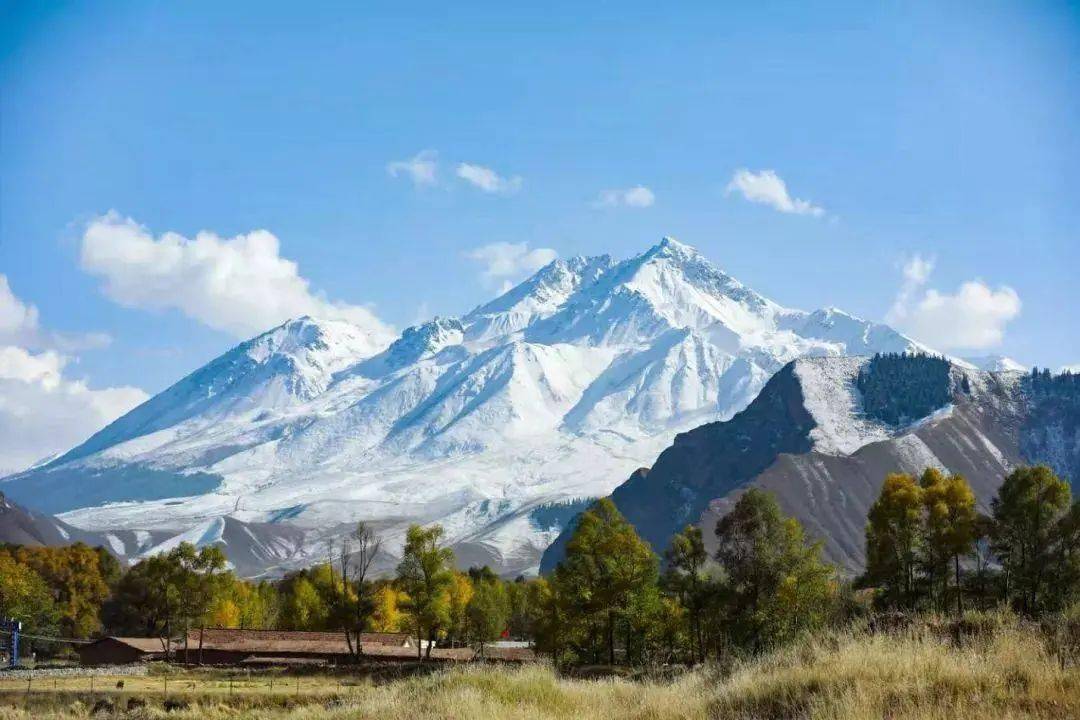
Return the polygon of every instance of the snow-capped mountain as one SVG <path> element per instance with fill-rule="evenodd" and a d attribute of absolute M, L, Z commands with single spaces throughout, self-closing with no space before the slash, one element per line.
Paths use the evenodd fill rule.
<path fill-rule="evenodd" d="M 618 263 L 607 256 L 556 260 L 513 289 L 461 318 L 439 318 L 409 329 L 387 346 L 346 322 L 296 319 L 236 347 L 121 418 L 51 463 L 0 482 L 10 496 L 85 529 L 163 530 L 224 543 L 216 519 L 288 528 L 288 550 L 273 557 L 284 567 L 325 559 L 327 544 L 361 518 L 377 523 L 393 549 L 410 522 L 442 522 L 464 563 L 487 562 L 507 573 L 535 570 L 542 551 L 559 531 L 564 504 L 609 493 L 635 467 L 650 464 L 679 431 L 730 417 L 747 406 L 774 373 L 794 358 L 924 350 L 923 346 L 891 329 L 832 309 L 806 312 L 783 307 L 742 285 L 688 246 L 667 239 L 637 256 Z M 237 530 L 228 542 L 237 544 L 245 533 Z"/>

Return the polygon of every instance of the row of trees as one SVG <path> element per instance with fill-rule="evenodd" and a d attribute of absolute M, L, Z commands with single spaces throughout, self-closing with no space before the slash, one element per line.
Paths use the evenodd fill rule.
<path fill-rule="evenodd" d="M 920 476 L 888 475 L 867 519 L 867 573 L 858 581 L 873 592 L 859 591 L 821 558 L 821 544 L 808 541 L 798 521 L 783 514 L 771 494 L 748 489 L 708 534 L 691 525 L 675 536 L 662 561 L 609 500 L 599 500 L 578 517 L 562 563 L 546 578 L 503 580 L 486 567 L 460 572 L 440 526 L 410 527 L 394 577 L 372 577 L 382 542 L 371 528 L 361 523 L 326 563 L 290 574 L 275 582 L 252 582 L 235 577 L 219 548 L 181 545 L 123 570 L 107 552 L 78 545 L 65 548 L 0 548 L 0 615 L 17 616 L 38 633 L 84 638 L 102 632 L 174 638 L 204 626 L 343 631 L 351 652 L 359 659 L 361 631 L 408 632 L 417 637 L 420 657 L 435 645 L 479 647 L 499 636 L 530 640 L 560 663 L 620 663 L 697 662 L 762 651 L 866 609 L 868 595 L 882 608 L 963 612 L 966 606 L 1008 602 L 1025 613 L 1036 614 L 1074 603 L 1080 593 L 1080 503 L 1072 503 L 1068 485 L 1043 466 L 1017 469 L 1006 478 L 987 515 L 979 514 L 972 490 L 963 478 L 929 469 Z M 188 661 L 199 661 L 199 647 L 180 648 Z"/>
<path fill-rule="evenodd" d="M 709 658 L 756 651 L 779 644 L 837 618 L 844 608 L 842 586 L 835 568 L 821 561 L 821 544 L 808 542 L 799 523 L 781 512 L 773 496 L 753 488 L 743 494 L 733 508 L 715 527 L 716 551 L 707 552 L 702 529 L 690 525 L 677 535 L 665 555 L 665 570 L 661 574 L 659 559 L 608 499 L 602 500 L 580 516 L 575 532 L 567 546 L 566 557 L 547 582 L 542 579 L 533 629 L 538 647 L 551 653 L 557 662 L 626 662 L 632 664 L 681 661 L 700 662 Z"/>
<path fill-rule="evenodd" d="M 482 644 L 502 636 L 527 637 L 529 622 L 524 608 L 532 586 L 522 578 L 508 583 L 486 567 L 458 571 L 452 550 L 444 546 L 441 527 L 411 527 L 395 578 L 372 578 L 372 569 L 382 543 L 371 528 L 361 523 L 326 563 L 289 574 L 277 581 L 250 582 L 227 570 L 227 560 L 219 546 L 197 548 L 187 543 L 139 561 L 125 571 L 108 552 L 78 544 L 60 548 L 0 547 L 0 617 L 18 617 L 34 634 L 70 638 L 85 638 L 106 634 L 160 637 L 165 647 L 169 638 L 188 637 L 190 631 L 206 627 L 331 631 L 344 633 L 350 652 L 360 657 L 359 632 L 413 632 L 428 650 L 437 642 L 453 645 Z M 189 662 L 201 660 L 200 647 L 183 645 L 179 650 Z M 37 641 L 38 651 L 54 651 L 60 647 Z"/>
<path fill-rule="evenodd" d="M 102 604 L 110 597 L 110 589 L 121 575 L 121 567 L 115 558 L 101 548 L 94 549 L 79 543 L 63 547 L 30 547 L 11 545 L 0 545 L 0 616 L 27 618 L 26 623 L 40 630 L 72 637 L 87 637 L 100 628 Z"/>
<path fill-rule="evenodd" d="M 866 534 L 867 566 L 863 584 L 878 588 L 877 602 L 882 606 L 908 609 L 963 610 L 966 602 L 986 607 L 1003 601 L 1030 615 L 1062 608 L 1075 600 L 1080 589 L 1080 502 L 1072 503 L 1069 485 L 1044 466 L 1018 468 L 1007 476 L 991 504 L 991 514 L 979 514 L 974 493 L 964 478 L 928 468 L 919 478 L 904 474 L 889 474 L 878 498 L 870 510 Z"/>

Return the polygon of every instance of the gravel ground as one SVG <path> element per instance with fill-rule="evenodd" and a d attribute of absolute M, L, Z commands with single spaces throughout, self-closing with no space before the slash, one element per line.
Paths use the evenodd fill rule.
<path fill-rule="evenodd" d="M 147 676 L 147 665 L 137 664 L 94 667 L 71 666 L 67 667 L 52 667 L 32 669 L 0 670 L 0 680 L 20 680 L 59 677 L 121 676 Z"/>

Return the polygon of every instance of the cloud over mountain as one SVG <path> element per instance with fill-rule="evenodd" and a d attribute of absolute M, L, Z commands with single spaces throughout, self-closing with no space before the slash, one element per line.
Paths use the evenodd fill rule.
<path fill-rule="evenodd" d="M 73 336 L 52 332 L 41 327 L 37 308 L 14 295 L 5 276 L 0 274 L 0 475 L 25 468 L 44 457 L 61 451 L 83 440 L 102 426 L 136 406 L 148 397 L 142 390 L 132 387 L 92 389 L 84 381 L 67 377 L 64 370 L 73 360 L 62 351 L 73 346 L 107 342 L 107 336 L 96 334 Z"/>
<path fill-rule="evenodd" d="M 1020 314 L 1022 304 L 1018 293 L 1012 288 L 1004 285 L 994 289 L 980 280 L 971 280 L 962 283 L 953 294 L 926 287 L 934 268 L 934 262 L 915 254 L 904 266 L 901 287 L 886 319 L 927 344 L 944 349 L 984 349 L 1000 345 L 1004 338 L 1006 326 Z"/>
<path fill-rule="evenodd" d="M 780 212 L 818 217 L 824 215 L 824 209 L 804 199 L 794 198 L 790 195 L 785 181 L 773 170 L 751 171 L 747 169 L 738 169 L 725 189 L 727 193 L 738 192 L 748 201 L 767 205 Z"/>
<path fill-rule="evenodd" d="M 483 265 L 482 276 L 489 282 L 502 284 L 501 292 L 506 292 L 513 283 L 526 275 L 535 272 L 555 259 L 559 254 L 552 248 L 529 248 L 527 242 L 517 243 L 496 242 L 475 248 L 467 253 L 467 257 Z"/>
<path fill-rule="evenodd" d="M 293 317 L 308 315 L 348 320 L 365 329 L 378 341 L 388 340 L 392 332 L 369 308 L 328 299 L 312 291 L 309 281 L 300 275 L 297 263 L 281 256 L 279 239 L 267 230 L 256 230 L 227 239 L 205 230 L 190 239 L 170 231 L 155 238 L 147 228 L 112 211 L 89 222 L 81 240 L 81 265 L 85 271 L 102 279 L 104 293 L 122 306 L 157 310 L 174 309 L 208 326 L 243 338 Z"/>

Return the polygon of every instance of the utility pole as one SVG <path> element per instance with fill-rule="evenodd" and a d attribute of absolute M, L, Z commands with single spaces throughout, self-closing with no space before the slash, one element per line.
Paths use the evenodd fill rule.
<path fill-rule="evenodd" d="M 20 634 L 22 630 L 22 623 L 14 619 L 8 618 L 0 621 L 0 632 L 7 634 L 9 639 L 7 644 L 8 652 L 8 667 L 13 669 L 17 667 L 18 663 L 19 654 Z"/>

